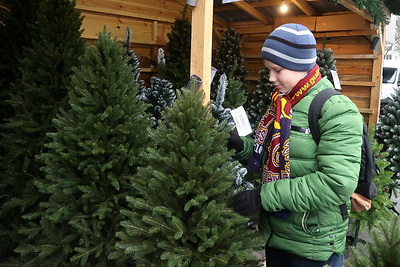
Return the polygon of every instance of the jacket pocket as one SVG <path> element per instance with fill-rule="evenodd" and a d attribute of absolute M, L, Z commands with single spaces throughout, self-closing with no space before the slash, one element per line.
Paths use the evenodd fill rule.
<path fill-rule="evenodd" d="M 301 218 L 301 226 L 304 232 L 305 232 L 311 235 L 315 236 L 319 234 L 321 229 L 317 219 L 318 217 L 318 211 L 307 211 L 305 212 L 304 212 Z"/>

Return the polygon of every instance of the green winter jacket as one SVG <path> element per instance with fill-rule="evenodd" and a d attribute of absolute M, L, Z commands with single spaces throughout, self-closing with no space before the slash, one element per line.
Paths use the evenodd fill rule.
<path fill-rule="evenodd" d="M 321 139 L 318 147 L 311 136 L 313 135 L 290 130 L 290 155 L 291 179 L 280 180 L 262 185 L 260 195 L 264 211 L 275 211 L 286 209 L 291 212 L 290 217 L 286 220 L 261 212 L 260 229 L 266 235 L 268 246 L 288 251 L 299 256 L 318 261 L 326 261 L 333 253 L 342 254 L 345 249 L 346 236 L 348 225 L 348 219 L 343 219 L 340 209 L 341 203 L 346 203 L 350 213 L 350 197 L 356 187 L 360 167 L 363 119 L 356 106 L 349 98 L 343 95 L 334 95 L 324 105 L 321 112 L 322 117 L 319 121 Z M 308 112 L 311 102 L 317 93 L 324 89 L 333 87 L 329 80 L 323 77 L 293 108 L 292 125 L 308 129 Z M 242 160 L 250 155 L 253 146 L 252 141 L 245 140 L 244 149 L 241 154 Z"/>

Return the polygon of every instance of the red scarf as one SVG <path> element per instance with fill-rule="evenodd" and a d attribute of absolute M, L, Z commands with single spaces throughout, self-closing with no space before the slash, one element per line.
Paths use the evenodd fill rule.
<path fill-rule="evenodd" d="M 290 132 L 293 106 L 299 102 L 306 94 L 321 78 L 319 67 L 316 63 L 314 68 L 310 70 L 304 78 L 298 82 L 292 90 L 285 94 L 280 93 L 279 91 L 275 90 L 272 95 L 273 106 L 264 114 L 257 128 L 256 133 L 253 153 L 249 160 L 249 165 L 251 171 L 259 171 L 265 148 L 265 143 L 268 144 L 268 159 L 263 166 L 263 175 L 262 182 L 266 183 L 277 180 L 290 178 L 289 146 L 290 142 Z"/>

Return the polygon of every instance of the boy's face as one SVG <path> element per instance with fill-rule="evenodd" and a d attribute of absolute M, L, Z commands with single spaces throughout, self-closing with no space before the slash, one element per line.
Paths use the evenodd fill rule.
<path fill-rule="evenodd" d="M 282 93 L 286 93 L 293 89 L 296 84 L 303 78 L 307 75 L 307 71 L 295 71 L 287 69 L 284 68 L 267 60 L 264 59 L 263 61 L 266 68 L 268 68 L 270 72 L 269 77 L 269 81 L 274 84 L 275 89 Z"/>

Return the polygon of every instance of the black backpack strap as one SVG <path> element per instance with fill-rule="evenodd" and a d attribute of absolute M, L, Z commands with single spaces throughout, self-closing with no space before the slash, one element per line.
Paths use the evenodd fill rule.
<path fill-rule="evenodd" d="M 318 124 L 318 121 L 321 117 L 321 110 L 326 101 L 332 96 L 335 95 L 339 95 L 340 93 L 335 90 L 331 88 L 329 88 L 321 91 L 315 96 L 310 105 L 308 116 L 309 127 L 314 140 L 317 144 L 319 144 L 320 138 L 320 132 Z"/>
<path fill-rule="evenodd" d="M 315 96 L 310 105 L 308 117 L 309 127 L 314 140 L 317 144 L 319 144 L 320 138 L 320 132 L 318 124 L 318 121 L 321 117 L 321 112 L 322 108 L 325 103 L 330 97 L 335 95 L 339 95 L 340 93 L 335 90 L 331 88 L 329 88 L 322 91 L 321 91 Z M 341 212 L 343 220 L 345 220 L 349 217 L 347 209 L 346 203 L 342 203 L 344 204 L 339 205 Z"/>

